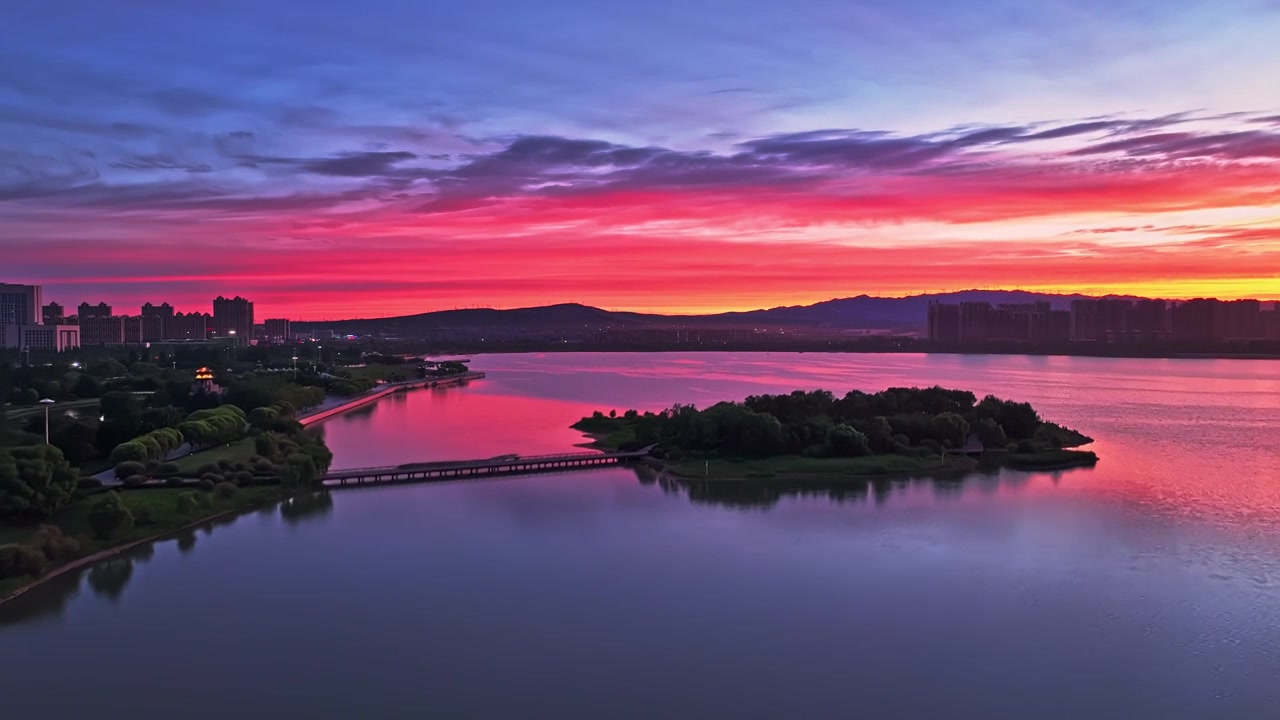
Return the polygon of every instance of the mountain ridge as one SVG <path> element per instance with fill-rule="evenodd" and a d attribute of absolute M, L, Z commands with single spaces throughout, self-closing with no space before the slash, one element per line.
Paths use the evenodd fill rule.
<path fill-rule="evenodd" d="M 1136 296 L 1037 293 L 1017 290 L 964 290 L 945 293 L 933 293 L 896 297 L 861 295 L 826 300 L 807 305 L 796 305 L 698 315 L 672 315 L 609 310 L 578 303 L 569 303 L 506 309 L 482 308 L 454 309 L 379 318 L 357 318 L 329 321 L 298 321 L 295 325 L 301 330 L 320 328 L 361 332 L 380 331 L 406 334 L 437 329 L 468 328 L 541 329 L 597 327 L 602 328 L 750 325 L 828 327 L 846 329 L 916 330 L 925 327 L 930 302 L 976 302 L 1007 303 L 1049 302 L 1054 309 L 1067 309 L 1072 301 L 1083 299 L 1146 299 Z"/>

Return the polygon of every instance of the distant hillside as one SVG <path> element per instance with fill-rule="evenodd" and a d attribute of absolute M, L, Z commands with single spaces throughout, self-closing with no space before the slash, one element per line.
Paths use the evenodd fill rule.
<path fill-rule="evenodd" d="M 846 329 L 918 330 L 925 327 L 929 302 L 948 302 L 983 301 L 995 304 L 1047 301 L 1056 309 L 1067 309 L 1072 301 L 1090 297 L 1082 295 L 1059 295 L 1014 291 L 969 290 L 949 293 L 919 295 L 900 298 L 861 296 L 829 300 L 805 306 L 794 306 L 706 315 L 678 316 L 609 311 L 580 304 L 567 304 L 502 310 L 492 309 L 461 309 L 385 318 L 295 323 L 300 331 L 323 327 L 342 333 L 361 334 L 376 333 L 406 336 L 426 335 L 433 330 L 471 329 L 493 329 L 511 332 L 564 331 L 590 331 L 608 329 L 681 326 L 686 327 L 824 327 Z"/>

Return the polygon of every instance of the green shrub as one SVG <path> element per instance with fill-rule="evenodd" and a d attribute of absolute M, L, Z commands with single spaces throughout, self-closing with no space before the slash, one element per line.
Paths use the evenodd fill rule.
<path fill-rule="evenodd" d="M 145 476 L 136 474 L 125 478 L 123 481 L 124 487 L 131 489 L 141 487 L 147 482 L 147 478 Z"/>
<path fill-rule="evenodd" d="M 164 478 L 168 478 L 180 474 L 181 470 L 179 465 L 171 462 L 166 462 L 158 465 L 155 471 L 156 476 Z"/>
<path fill-rule="evenodd" d="M 183 487 L 186 483 L 184 479 L 180 477 L 170 477 L 165 480 L 165 485 L 172 488 Z"/>
<path fill-rule="evenodd" d="M 221 470 L 216 463 L 206 463 L 199 468 L 197 474 L 202 476 L 209 474 L 219 474 Z"/>
<path fill-rule="evenodd" d="M 1018 441 L 1015 445 L 1015 451 L 1022 454 L 1033 453 L 1037 451 L 1035 444 L 1030 440 L 1024 439 Z"/>
<path fill-rule="evenodd" d="M 238 484 L 246 484 L 252 482 L 253 478 L 253 473 L 247 470 L 243 470 L 236 473 L 234 477 L 234 482 Z"/>
<path fill-rule="evenodd" d="M 214 487 L 214 491 L 219 497 L 228 498 L 235 494 L 238 488 L 235 484 L 228 482 L 223 482 L 218 484 Z"/>
<path fill-rule="evenodd" d="M 148 503 L 141 503 L 132 508 L 135 525 L 148 525 L 153 523 L 153 509 Z"/>
<path fill-rule="evenodd" d="M 177 511 L 184 514 L 189 514 L 195 511 L 198 506 L 197 493 L 188 491 L 178 495 L 175 502 Z"/>
<path fill-rule="evenodd" d="M 65 561 L 71 559 L 79 552 L 80 546 L 76 539 L 65 535 L 60 528 L 52 525 L 42 525 L 26 544 L 36 549 L 47 559 L 51 561 Z"/>
<path fill-rule="evenodd" d="M 0 545 L 0 579 L 16 577 L 27 575 L 39 575 L 43 570 L 45 559 L 42 553 L 36 549 L 26 545 L 14 544 Z"/>
<path fill-rule="evenodd" d="M 123 479 L 131 476 L 140 475 L 145 472 L 145 466 L 142 462 L 136 461 L 124 461 L 115 465 L 114 471 L 116 479 Z"/>
<path fill-rule="evenodd" d="M 196 504 L 203 508 L 210 508 L 213 504 L 213 497 L 211 493 L 207 492 L 201 492 L 196 494 Z"/>
<path fill-rule="evenodd" d="M 142 462 L 148 459 L 148 450 L 147 446 L 140 442 L 134 441 L 129 441 L 118 445 L 113 449 L 110 455 L 110 461 L 117 464 L 126 461 L 133 461 Z"/>
<path fill-rule="evenodd" d="M 107 539 L 118 532 L 129 529 L 133 523 L 133 518 L 127 507 L 116 492 L 109 492 L 92 506 L 88 515 L 88 520 L 95 535 L 101 539 Z"/>
<path fill-rule="evenodd" d="M 198 489 L 204 492 L 212 492 L 215 487 L 215 482 L 212 478 L 205 476 L 200 479 L 197 484 Z"/>

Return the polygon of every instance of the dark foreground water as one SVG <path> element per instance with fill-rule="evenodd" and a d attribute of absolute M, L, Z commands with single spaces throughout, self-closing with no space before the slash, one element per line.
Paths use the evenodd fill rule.
<path fill-rule="evenodd" d="M 707 402 L 799 387 L 873 390 L 896 384 L 942 384 L 1032 401 L 1048 417 L 1096 436 L 1099 467 L 1056 474 L 1002 473 L 947 483 L 900 482 L 803 495 L 736 486 L 671 487 L 623 468 L 478 482 L 343 491 L 242 517 L 60 581 L 0 609 L 1 718 L 260 718 L 655 718 L 1267 718 L 1280 710 L 1280 363 L 955 356 L 733 354 L 573 355 L 483 357 L 473 363 L 490 377 L 468 387 L 408 394 L 323 425 L 339 467 L 559 451 L 583 440 L 565 426 L 589 410 Z"/>

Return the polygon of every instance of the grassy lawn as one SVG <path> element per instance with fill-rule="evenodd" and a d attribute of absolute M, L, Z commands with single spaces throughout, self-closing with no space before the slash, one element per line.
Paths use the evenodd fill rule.
<path fill-rule="evenodd" d="M 734 479 L 823 477 L 831 479 L 860 477 L 905 476 L 957 469 L 969 461 L 964 459 L 929 457 L 914 457 L 899 455 L 885 455 L 851 458 L 817 458 L 794 455 L 760 459 L 689 458 L 669 468 L 674 474 L 691 478 Z"/>
<path fill-rule="evenodd" d="M 250 457 L 255 454 L 253 438 L 245 438 L 226 445 L 217 446 L 179 459 L 174 461 L 183 473 L 194 473 L 206 464 L 215 463 L 224 459 L 234 462 L 242 462 L 247 463 Z"/>
<path fill-rule="evenodd" d="M 625 428 L 611 432 L 607 434 L 587 433 L 593 440 L 588 446 L 608 451 L 620 449 L 624 444 L 635 442 L 636 438 L 634 428 L 630 427 Z"/>
<path fill-rule="evenodd" d="M 167 488 L 143 489 L 120 492 L 121 499 L 135 516 L 143 504 L 150 508 L 151 520 L 144 524 L 136 524 L 130 530 L 122 532 L 106 541 L 93 537 L 88 520 L 90 508 L 102 495 L 83 497 L 51 520 L 49 524 L 58 525 L 66 535 L 76 537 L 80 544 L 79 558 L 114 547 L 159 534 L 168 533 L 206 518 L 232 511 L 246 511 L 258 508 L 287 494 L 285 489 L 277 485 L 240 488 L 234 495 L 225 498 L 213 493 L 206 494 L 212 503 L 207 507 L 199 507 L 189 513 L 178 511 L 177 496 L 190 490 Z M 24 527 L 0 527 L 0 544 L 25 541 L 36 530 L 37 524 Z M 0 597 L 27 583 L 31 577 L 0 580 Z"/>

